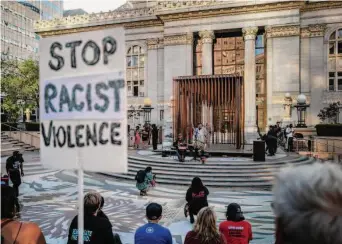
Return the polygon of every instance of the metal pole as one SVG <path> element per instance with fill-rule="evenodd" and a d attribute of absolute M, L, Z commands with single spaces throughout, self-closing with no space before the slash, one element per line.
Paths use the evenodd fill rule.
<path fill-rule="evenodd" d="M 83 191 L 84 189 L 83 184 L 84 178 L 83 180 L 84 174 L 83 169 L 79 164 L 78 175 L 78 217 L 78 244 L 83 244 L 84 223 L 84 206 L 83 201 L 84 195 Z"/>

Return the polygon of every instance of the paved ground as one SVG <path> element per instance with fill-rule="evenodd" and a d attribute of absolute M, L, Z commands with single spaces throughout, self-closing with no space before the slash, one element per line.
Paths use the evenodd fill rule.
<path fill-rule="evenodd" d="M 186 187 L 174 187 L 158 185 L 150 191 L 148 197 L 140 197 L 133 183 L 116 180 L 112 178 L 89 172 L 85 177 L 85 191 L 95 190 L 101 193 L 105 199 L 104 211 L 109 217 L 113 225 L 113 231 L 119 233 L 124 244 L 132 244 L 135 229 L 146 222 L 145 217 L 145 208 L 149 202 L 157 202 L 162 204 L 164 211 L 162 223 L 171 230 L 174 238 L 174 243 L 183 244 L 185 234 L 193 227 L 183 215 L 184 198 Z M 65 243 L 70 222 L 76 213 L 77 195 L 77 174 L 72 171 L 59 171 L 49 172 L 38 167 L 35 174 L 33 170 L 30 175 L 24 177 L 20 190 L 20 200 L 23 205 L 22 220 L 33 221 L 39 224 L 43 231 L 49 244 Z M 274 232 L 273 217 L 270 206 L 272 199 L 271 193 L 267 191 L 237 191 L 229 189 L 210 189 L 209 204 L 214 207 L 218 218 L 218 222 L 223 221 L 225 209 L 228 203 L 235 202 L 240 203 L 247 219 L 252 223 L 254 238 L 253 244 L 265 244 L 274 243 Z M 27 163 L 38 163 L 39 158 L 37 153 L 24 155 Z M 2 158 L 2 170 L 4 160 Z"/>

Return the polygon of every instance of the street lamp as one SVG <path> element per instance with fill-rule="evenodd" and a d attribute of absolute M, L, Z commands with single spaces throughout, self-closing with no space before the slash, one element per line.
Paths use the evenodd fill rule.
<path fill-rule="evenodd" d="M 145 123 L 149 124 L 151 121 L 151 112 L 154 108 L 151 107 L 152 103 L 150 98 L 145 98 L 144 101 L 144 107 L 142 107 L 142 109 L 144 112 L 144 119 Z"/>
<path fill-rule="evenodd" d="M 306 104 L 306 96 L 303 94 L 299 94 L 297 98 L 297 104 L 293 106 L 297 109 L 298 122 L 296 127 L 299 128 L 305 128 L 307 127 L 305 122 L 306 116 L 306 110 L 308 106 L 310 105 Z"/>

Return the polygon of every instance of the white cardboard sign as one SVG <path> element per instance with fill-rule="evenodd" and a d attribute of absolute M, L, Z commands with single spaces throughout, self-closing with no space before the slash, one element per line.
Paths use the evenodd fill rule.
<path fill-rule="evenodd" d="M 40 42 L 40 107 L 41 129 L 41 160 L 43 164 L 55 169 L 80 169 L 94 171 L 127 172 L 127 124 L 125 70 L 125 40 L 123 27 L 54 37 L 42 38 Z"/>

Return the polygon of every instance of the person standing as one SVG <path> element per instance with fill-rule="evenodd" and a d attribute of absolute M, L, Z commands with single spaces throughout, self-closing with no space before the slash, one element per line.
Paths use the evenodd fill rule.
<path fill-rule="evenodd" d="M 97 243 L 106 244 L 111 244 L 116 243 L 112 230 L 112 226 L 110 222 L 107 218 L 97 216 L 101 208 L 101 202 L 102 200 L 101 195 L 95 192 L 89 192 L 84 197 L 84 243 L 91 244 L 99 244 Z M 78 216 L 76 215 L 72 221 L 70 225 L 67 244 L 78 244 Z"/>
<path fill-rule="evenodd" d="M 157 150 L 158 136 L 158 129 L 154 123 L 152 126 L 152 140 L 153 150 Z"/>
<path fill-rule="evenodd" d="M 148 124 L 145 124 L 142 131 L 142 135 L 141 137 L 142 139 L 143 149 L 146 149 L 148 147 L 148 143 L 150 138 L 150 135 L 149 131 Z"/>
<path fill-rule="evenodd" d="M 189 207 L 190 223 L 194 223 L 194 215 L 198 215 L 197 214 L 203 207 L 207 207 L 208 205 L 207 197 L 209 193 L 208 189 L 204 186 L 200 178 L 199 177 L 195 177 L 194 179 L 193 177 L 192 183 L 188 190 L 187 191 L 186 196 L 186 200 L 188 204 Z"/>
<path fill-rule="evenodd" d="M 140 132 L 139 129 L 140 129 L 139 126 L 136 126 L 135 135 L 135 139 L 134 144 L 136 149 L 139 149 L 139 147 L 141 139 L 139 132 Z"/>
<path fill-rule="evenodd" d="M 217 229 L 216 222 L 216 215 L 211 207 L 204 207 L 199 211 L 197 220 L 193 230 L 188 232 L 185 239 L 184 244 L 227 244 L 224 235 L 219 233 Z"/>
<path fill-rule="evenodd" d="M 226 215 L 227 220 L 223 222 L 219 225 L 219 230 L 225 237 L 228 243 L 248 244 L 253 238 L 252 233 L 252 229 L 251 224 L 247 221 L 245 221 L 245 219 L 241 210 L 241 206 L 236 203 L 232 203 L 228 205 Z"/>
<path fill-rule="evenodd" d="M 292 151 L 293 147 L 293 137 L 294 131 L 293 126 L 291 123 L 287 129 L 286 127 L 286 136 L 287 140 L 286 141 L 286 145 L 285 149 L 286 149 L 290 152 Z"/>
<path fill-rule="evenodd" d="M 172 244 L 172 235 L 168 229 L 158 224 L 162 217 L 162 206 L 157 203 L 150 203 L 146 208 L 146 216 L 148 223 L 142 226 L 136 230 L 134 238 L 134 243 L 137 244 Z"/>
<path fill-rule="evenodd" d="M 16 196 L 18 199 L 19 193 L 19 187 L 21 184 L 21 177 L 23 177 L 24 176 L 23 165 L 24 160 L 22 156 L 23 155 L 18 152 L 20 151 L 14 151 L 12 156 L 9 157 L 6 161 L 6 170 L 9 177 L 13 184 L 13 188 Z M 17 202 L 17 211 L 20 211 L 20 207 L 18 201 Z"/>

